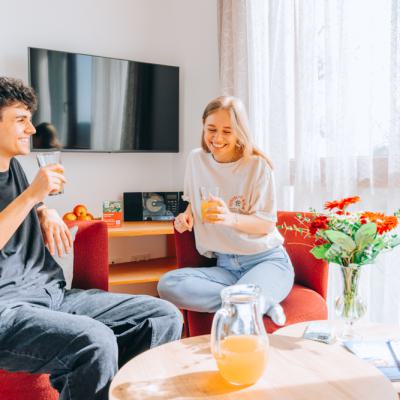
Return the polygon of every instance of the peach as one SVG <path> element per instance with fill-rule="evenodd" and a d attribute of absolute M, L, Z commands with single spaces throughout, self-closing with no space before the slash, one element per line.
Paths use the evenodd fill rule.
<path fill-rule="evenodd" d="M 73 212 L 77 217 L 84 216 L 87 214 L 87 210 L 86 206 L 82 205 L 83 204 L 79 204 L 74 207 Z"/>
<path fill-rule="evenodd" d="M 74 213 L 70 212 L 66 212 L 68 213 L 64 214 L 63 219 L 65 221 L 72 221 L 77 220 L 77 216 Z"/>

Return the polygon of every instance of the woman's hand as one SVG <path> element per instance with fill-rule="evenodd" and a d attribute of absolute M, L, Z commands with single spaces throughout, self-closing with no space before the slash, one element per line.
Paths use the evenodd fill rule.
<path fill-rule="evenodd" d="M 210 206 L 205 210 L 205 217 L 208 223 L 223 225 L 231 227 L 234 227 L 237 222 L 237 214 L 230 211 L 228 207 L 224 201 L 220 198 L 212 196 L 209 197 Z"/>
<path fill-rule="evenodd" d="M 50 254 L 55 255 L 55 249 L 60 257 L 69 252 L 73 244 L 72 236 L 68 228 L 59 215 L 56 210 L 52 209 L 42 208 L 44 209 L 38 209 L 38 214 L 40 223 L 44 238 L 45 243 L 48 247 Z"/>
<path fill-rule="evenodd" d="M 193 215 L 189 205 L 188 208 L 182 213 L 177 216 L 174 221 L 174 226 L 176 230 L 180 233 L 182 233 L 188 230 L 192 232 L 193 224 Z"/>

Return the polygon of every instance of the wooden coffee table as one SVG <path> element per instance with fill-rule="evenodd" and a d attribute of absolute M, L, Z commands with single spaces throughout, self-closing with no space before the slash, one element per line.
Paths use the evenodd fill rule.
<path fill-rule="evenodd" d="M 360 321 L 355 324 L 356 333 L 360 335 L 363 340 L 375 340 L 400 339 L 400 327 L 398 326 L 364 321 Z M 302 322 L 279 329 L 274 332 L 274 335 L 282 335 L 299 338 L 303 336 L 304 330 L 310 322 Z M 343 322 L 339 320 L 326 320 L 324 321 L 317 321 L 321 323 L 328 324 L 335 330 L 339 331 L 344 328 Z M 333 344 L 325 346 L 334 346 L 339 351 L 349 353 L 338 341 Z M 400 382 L 392 382 L 393 385 L 400 399 Z"/>
<path fill-rule="evenodd" d="M 111 400 L 119 400 L 204 399 L 255 400 L 259 399 L 276 400 L 322 399 L 326 400 L 397 399 L 397 395 L 391 383 L 375 368 L 347 352 L 334 347 L 296 337 L 277 335 L 269 335 L 271 347 L 268 366 L 262 378 L 254 385 L 246 387 L 233 386 L 225 382 L 218 372 L 215 361 L 210 353 L 209 335 L 205 335 L 176 341 L 147 351 L 128 362 L 116 375 L 111 385 L 109 395 Z"/>

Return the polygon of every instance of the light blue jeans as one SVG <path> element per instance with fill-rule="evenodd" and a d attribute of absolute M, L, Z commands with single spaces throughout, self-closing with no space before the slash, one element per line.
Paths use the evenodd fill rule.
<path fill-rule="evenodd" d="M 294 272 L 292 264 L 284 248 L 280 246 L 259 254 L 249 255 L 216 254 L 218 264 L 214 267 L 183 268 L 168 272 L 159 280 L 158 289 L 160 297 L 173 303 L 179 308 L 199 312 L 215 312 L 220 308 L 221 304 L 220 292 L 224 287 L 236 284 L 247 284 L 251 283 L 260 285 L 265 302 L 263 312 L 267 312 L 269 308 L 285 299 L 293 286 L 294 278 Z"/>

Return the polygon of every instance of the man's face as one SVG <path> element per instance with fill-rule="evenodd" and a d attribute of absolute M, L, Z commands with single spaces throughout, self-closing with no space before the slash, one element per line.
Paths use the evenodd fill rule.
<path fill-rule="evenodd" d="M 15 156 L 29 154 L 30 150 L 30 136 L 36 132 L 36 131 L 31 121 L 32 114 L 23 103 L 16 103 L 2 109 L 0 121 L 0 159 L 3 163 Z"/>

